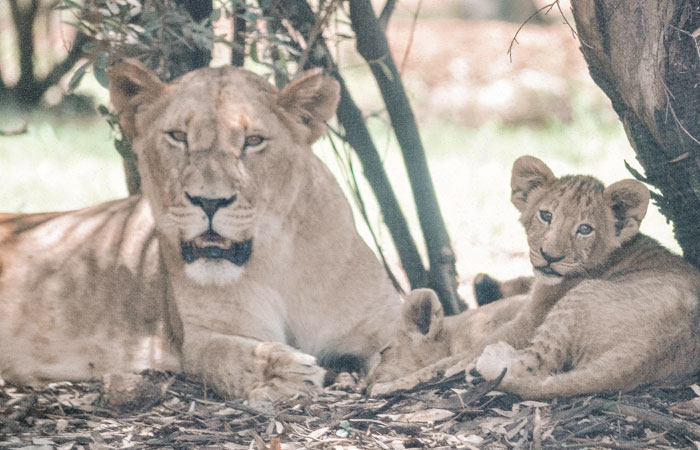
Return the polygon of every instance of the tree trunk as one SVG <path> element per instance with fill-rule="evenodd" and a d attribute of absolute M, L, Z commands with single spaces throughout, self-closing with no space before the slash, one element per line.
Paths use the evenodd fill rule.
<path fill-rule="evenodd" d="M 385 35 L 369 0 L 351 0 L 349 4 L 351 25 L 355 33 L 358 52 L 366 60 L 376 80 L 391 119 L 395 134 L 401 148 L 429 258 L 429 286 L 436 291 L 443 304 L 446 314 L 455 314 L 463 309 L 463 305 L 457 293 L 455 258 L 449 237 L 444 223 L 414 116 L 388 45 Z"/>
<path fill-rule="evenodd" d="M 653 195 L 663 214 L 673 222 L 675 236 L 687 260 L 700 268 L 700 120 L 700 53 L 697 40 L 700 27 L 700 6 L 696 0 L 635 1 L 627 0 L 573 0 L 572 5 L 583 54 L 589 66 L 591 76 L 609 97 L 626 130 L 629 139 L 645 172 L 645 181 L 661 193 Z"/>

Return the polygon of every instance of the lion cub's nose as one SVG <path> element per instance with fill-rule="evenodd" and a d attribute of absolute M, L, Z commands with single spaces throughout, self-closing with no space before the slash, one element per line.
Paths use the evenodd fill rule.
<path fill-rule="evenodd" d="M 553 256 L 547 253 L 541 248 L 540 247 L 540 252 L 543 257 L 547 262 L 549 264 L 555 263 L 560 261 L 564 259 L 564 256 L 556 257 L 558 256 Z"/>
<path fill-rule="evenodd" d="M 202 209 L 211 221 L 216 211 L 220 208 L 225 207 L 231 204 L 236 200 L 237 196 L 233 195 L 228 198 L 210 198 L 195 196 L 191 196 L 187 193 L 185 193 L 186 198 L 190 201 L 193 205 L 198 206 Z"/>

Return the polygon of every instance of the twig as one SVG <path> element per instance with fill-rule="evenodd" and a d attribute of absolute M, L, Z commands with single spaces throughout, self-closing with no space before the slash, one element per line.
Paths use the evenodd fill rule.
<path fill-rule="evenodd" d="M 520 25 L 511 41 L 507 52 L 510 62 L 512 62 L 512 51 L 514 44 L 519 43 L 517 40 L 517 36 L 524 26 L 543 11 L 546 10 L 544 14 L 548 14 L 556 6 L 563 20 L 564 24 L 568 26 L 574 38 L 579 40 L 585 47 L 593 48 L 584 41 L 576 31 L 564 14 L 560 4 L 558 0 L 556 0 L 551 3 L 545 5 L 538 9 L 533 13 Z"/>
<path fill-rule="evenodd" d="M 594 400 L 591 404 L 594 410 L 608 411 L 623 416 L 632 416 L 649 424 L 657 426 L 667 431 L 676 435 L 689 438 L 695 441 L 700 441 L 700 426 L 696 424 L 664 414 L 617 402 L 612 402 L 601 400 Z"/>
<path fill-rule="evenodd" d="M 391 394 L 391 397 L 387 400 L 385 404 L 379 407 L 372 409 L 367 409 L 357 410 L 350 413 L 343 417 L 344 420 L 353 419 L 370 419 L 375 417 L 379 414 L 381 414 L 388 410 L 393 406 L 406 398 L 405 392 L 398 392 Z"/>
<path fill-rule="evenodd" d="M 404 53 L 402 61 L 400 65 L 400 69 L 399 74 L 403 74 L 405 69 L 405 65 L 407 62 L 410 51 L 413 43 L 418 16 L 422 6 L 422 0 L 419 0 L 414 13 L 410 30 L 406 49 Z"/>
<path fill-rule="evenodd" d="M 479 384 L 472 389 L 465 398 L 461 399 L 466 406 L 477 401 L 484 397 L 487 394 L 497 388 L 500 383 L 505 375 L 507 369 L 504 369 L 501 373 L 496 379 L 489 381 L 485 381 Z M 464 377 L 464 370 L 454 375 L 460 375 L 461 379 L 465 378 Z"/>
<path fill-rule="evenodd" d="M 390 18 L 394 10 L 395 6 L 397 2 L 396 0 L 387 0 L 381 12 L 378 20 L 383 31 L 386 31 L 388 24 Z"/>
<path fill-rule="evenodd" d="M 309 34 L 306 44 L 298 61 L 297 75 L 303 71 L 309 57 L 310 52 L 314 46 L 318 37 L 323 30 L 325 24 L 335 9 L 337 0 L 333 0 L 327 5 L 325 9 L 320 9 L 316 16 L 315 22 L 313 27 Z"/>
<path fill-rule="evenodd" d="M 512 49 L 514 44 L 518 43 L 517 38 L 519 32 L 523 29 L 525 25 L 546 9 L 545 15 L 549 13 L 559 2 L 559 0 L 556 0 L 551 3 L 545 5 L 538 9 L 533 13 L 520 25 L 510 43 L 507 53 L 511 63 L 512 61 Z"/>
<path fill-rule="evenodd" d="M 700 146 L 700 141 L 693 136 L 684 126 L 680 120 L 677 116 L 672 104 L 671 99 L 675 98 L 668 87 L 664 81 L 664 86 L 666 94 L 667 100 L 668 108 L 671 113 L 673 118 L 676 123 L 685 134 L 694 142 Z"/>

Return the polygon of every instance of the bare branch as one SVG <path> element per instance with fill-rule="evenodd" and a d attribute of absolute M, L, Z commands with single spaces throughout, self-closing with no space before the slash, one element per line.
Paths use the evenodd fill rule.
<path fill-rule="evenodd" d="M 314 25 L 310 32 L 304 49 L 299 59 L 297 71 L 297 74 L 304 70 L 304 68 L 308 60 L 309 53 L 314 46 L 316 41 L 323 30 L 324 27 L 330 17 L 336 8 L 337 0 L 333 0 L 326 5 L 325 8 L 320 9 L 316 15 L 315 13 L 315 20 Z"/>
<path fill-rule="evenodd" d="M 413 43 L 418 16 L 421 9 L 423 0 L 419 0 L 418 4 L 414 13 L 410 30 L 409 37 L 407 45 L 402 61 L 400 65 L 400 69 L 399 73 L 403 74 L 408 57 Z M 383 28 L 385 32 L 385 27 L 383 27 Z"/>
<path fill-rule="evenodd" d="M 396 4 L 396 0 L 387 0 L 378 18 L 380 26 L 383 31 L 386 31 L 387 26 Z"/>

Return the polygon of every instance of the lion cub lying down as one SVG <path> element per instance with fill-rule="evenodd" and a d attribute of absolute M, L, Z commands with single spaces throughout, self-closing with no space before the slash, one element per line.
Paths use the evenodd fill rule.
<path fill-rule="evenodd" d="M 526 296 L 511 297 L 459 315 L 445 318 L 434 299 L 424 296 L 404 306 L 404 321 L 391 343 L 382 353 L 382 360 L 371 376 L 374 394 L 412 386 L 435 375 L 441 370 L 462 368 L 475 361 L 476 368 L 486 379 L 494 379 L 507 369 L 500 388 L 527 398 L 546 398 L 614 390 L 629 390 L 643 384 L 670 377 L 693 374 L 700 366 L 700 318 L 699 314 L 700 274 L 690 265 L 638 231 L 648 205 L 649 193 L 642 183 L 632 180 L 619 181 L 606 188 L 597 179 L 587 176 L 568 176 L 556 178 L 548 167 L 536 157 L 523 156 L 514 163 L 511 182 L 513 203 L 519 210 L 527 235 L 535 278 L 532 288 Z"/>

